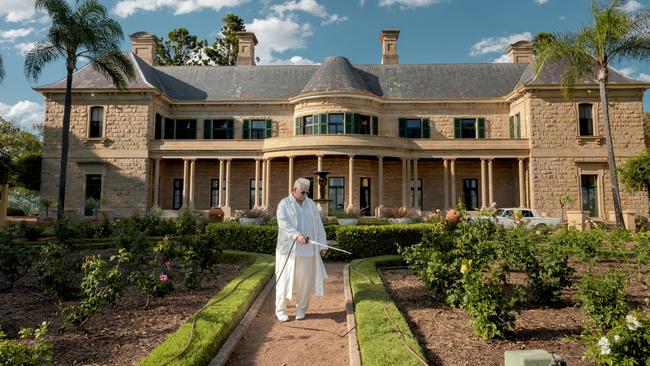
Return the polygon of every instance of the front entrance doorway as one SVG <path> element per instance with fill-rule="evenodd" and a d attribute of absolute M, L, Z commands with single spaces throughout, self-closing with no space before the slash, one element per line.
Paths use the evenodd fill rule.
<path fill-rule="evenodd" d="M 370 216 L 372 211 L 371 206 L 371 189 L 370 178 L 360 178 L 360 214 L 363 216 Z"/>

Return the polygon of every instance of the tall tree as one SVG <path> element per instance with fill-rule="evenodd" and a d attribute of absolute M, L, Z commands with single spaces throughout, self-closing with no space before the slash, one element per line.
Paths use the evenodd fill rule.
<path fill-rule="evenodd" d="M 135 78 L 134 68 L 127 55 L 120 51 L 119 45 L 124 36 L 121 27 L 115 20 L 109 18 L 106 8 L 97 0 L 78 0 L 74 9 L 66 0 L 36 0 L 35 6 L 36 10 L 45 10 L 52 20 L 52 24 L 48 30 L 46 39 L 35 44 L 26 57 L 24 67 L 25 74 L 30 78 L 37 79 L 46 65 L 60 58 L 64 59 L 67 73 L 62 128 L 60 170 L 58 192 L 57 219 L 64 218 L 65 187 L 66 183 L 72 97 L 71 91 L 74 72 L 78 61 L 88 61 L 92 68 L 110 80 L 119 89 L 127 89 L 127 80 Z"/>
<path fill-rule="evenodd" d="M 569 96 L 573 87 L 586 76 L 596 77 L 599 87 L 603 125 L 606 142 L 612 194 L 617 226 L 624 227 L 617 172 L 609 118 L 608 97 L 608 77 L 609 65 L 612 60 L 633 59 L 643 60 L 650 55 L 650 12 L 646 10 L 631 14 L 626 13 L 621 7 L 621 0 L 613 0 L 606 6 L 602 7 L 594 0 L 592 6 L 592 15 L 595 23 L 585 26 L 576 33 L 540 33 L 534 39 L 535 61 L 535 69 L 538 73 L 543 66 L 564 60 L 569 62 L 562 76 L 562 89 L 565 96 Z"/>
<path fill-rule="evenodd" d="M 156 55 L 158 64 L 170 66 L 193 65 L 198 65 L 202 64 L 200 57 L 201 49 L 207 46 L 207 40 L 199 41 L 196 35 L 191 35 L 186 28 L 176 28 L 168 33 L 168 39 L 159 43 L 156 51 Z"/>
<path fill-rule="evenodd" d="M 4 69 L 2 56 L 0 54 L 0 81 L 2 81 L 3 80 L 5 76 L 5 72 Z"/>
<path fill-rule="evenodd" d="M 620 170 L 621 174 L 621 178 L 626 187 L 629 191 L 634 192 L 645 190 L 648 197 L 648 213 L 650 216 L 650 151 L 646 151 L 637 156 L 629 159 L 623 164 Z"/>
<path fill-rule="evenodd" d="M 241 31 L 246 31 L 244 21 L 239 17 L 229 12 L 223 19 L 223 24 L 220 30 L 222 37 L 217 39 L 211 48 L 205 50 L 207 55 L 212 61 L 218 65 L 229 66 L 235 65 L 236 63 L 238 52 L 238 40 L 235 33 Z"/>
<path fill-rule="evenodd" d="M 38 191 L 40 186 L 41 148 L 41 143 L 38 136 L 22 129 L 13 122 L 4 119 L 0 116 L 0 159 L 5 163 L 0 163 L 0 183 L 8 183 L 12 186 L 17 186 L 36 191 Z"/>

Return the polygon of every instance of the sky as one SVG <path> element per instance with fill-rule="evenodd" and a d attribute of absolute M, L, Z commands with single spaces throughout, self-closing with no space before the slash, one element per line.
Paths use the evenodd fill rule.
<path fill-rule="evenodd" d="M 507 45 L 520 40 L 530 40 L 539 32 L 557 32 L 576 31 L 591 21 L 591 0 L 283 0 L 100 0 L 108 10 L 111 17 L 121 24 L 125 37 L 121 44 L 123 51 L 132 49 L 128 35 L 141 30 L 165 38 L 173 28 L 185 27 L 193 34 L 212 43 L 219 34 L 223 17 L 230 11 L 244 20 L 248 31 L 255 32 L 258 42 L 256 54 L 261 60 L 257 64 L 318 64 L 327 56 L 345 56 L 354 64 L 378 64 L 381 58 L 379 36 L 381 29 L 399 29 L 398 51 L 400 64 L 505 62 Z M 27 79 L 23 72 L 24 56 L 34 43 L 44 38 L 50 23 L 46 14 L 34 11 L 34 0 L 0 0 L 0 50 L 7 76 L 0 86 L 0 116 L 14 121 L 27 129 L 43 120 L 44 97 L 31 88 L 60 80 L 66 75 L 63 62 L 53 63 L 46 67 L 37 81 Z M 650 63 L 644 62 L 622 62 L 612 65 L 628 77 L 650 82 Z M 623 0 L 624 11 L 633 12 L 649 8 L 650 0 Z M 650 110 L 650 98 L 644 97 L 644 110 Z"/>

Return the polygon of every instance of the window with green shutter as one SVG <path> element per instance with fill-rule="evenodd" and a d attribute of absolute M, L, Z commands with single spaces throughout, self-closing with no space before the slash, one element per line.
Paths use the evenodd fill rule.
<path fill-rule="evenodd" d="M 302 128 L 301 117 L 295 117 L 295 136 L 298 136 L 302 134 Z"/>
<path fill-rule="evenodd" d="M 345 113 L 344 118 L 345 125 L 344 134 L 352 134 L 353 132 L 353 114 L 351 113 Z"/>
<path fill-rule="evenodd" d="M 250 120 L 248 119 L 244 119 L 243 121 L 242 138 L 245 139 L 250 139 Z"/>
<path fill-rule="evenodd" d="M 486 123 L 485 118 L 454 118 L 454 138 L 471 139 L 482 138 L 486 138 Z"/>
<path fill-rule="evenodd" d="M 175 120 L 170 118 L 164 118 L 164 134 L 163 138 L 166 139 L 174 139 L 175 137 Z"/>
<path fill-rule="evenodd" d="M 253 139 L 265 139 L 267 135 L 267 133 L 268 123 L 266 119 L 262 120 L 251 120 L 250 125 L 250 138 Z"/>
<path fill-rule="evenodd" d="M 399 128 L 399 137 L 403 137 L 402 138 L 406 137 L 406 119 L 404 118 L 399 118 L 398 122 Z"/>
<path fill-rule="evenodd" d="M 514 116 L 510 116 L 509 119 L 509 136 L 511 139 L 515 138 L 514 120 Z"/>
<path fill-rule="evenodd" d="M 478 138 L 485 138 L 486 136 L 486 126 L 485 119 L 483 118 L 478 118 L 477 123 L 478 134 Z"/>
<path fill-rule="evenodd" d="M 273 133 L 272 128 L 272 120 L 268 119 L 266 121 L 266 138 L 271 138 Z"/>
<path fill-rule="evenodd" d="M 454 118 L 454 138 L 462 138 L 462 123 L 460 118 Z"/>
<path fill-rule="evenodd" d="M 430 122 L 428 118 L 424 118 L 422 121 L 422 138 L 430 138 Z"/>
<path fill-rule="evenodd" d="M 372 116 L 372 135 L 378 135 L 378 117 L 376 116 Z"/>
<path fill-rule="evenodd" d="M 423 134 L 422 119 L 416 118 L 405 118 L 405 136 L 403 137 L 410 138 L 422 138 Z"/>
<path fill-rule="evenodd" d="M 207 139 L 233 139 L 233 129 L 234 121 L 230 119 L 213 119 L 211 120 L 205 120 L 204 127 L 204 137 Z"/>
<path fill-rule="evenodd" d="M 316 117 L 318 118 L 319 132 L 320 134 L 324 135 L 328 133 L 328 129 L 327 116 L 326 114 L 320 114 L 316 116 L 313 117 L 317 118 Z"/>
<path fill-rule="evenodd" d="M 211 139 L 212 137 L 212 120 L 210 119 L 205 119 L 203 125 L 203 139 Z"/>
<path fill-rule="evenodd" d="M 344 132 L 344 125 L 345 127 L 344 121 L 345 119 L 343 114 L 329 114 L 327 115 L 328 123 L 328 134 L 332 135 L 337 134 L 343 134 Z"/>
<path fill-rule="evenodd" d="M 196 139 L 196 119 L 176 119 L 175 122 L 175 139 Z"/>
<path fill-rule="evenodd" d="M 234 139 L 234 120 L 230 119 L 231 120 L 226 120 L 226 124 L 227 130 L 226 129 L 227 135 L 226 139 Z"/>
<path fill-rule="evenodd" d="M 521 117 L 520 113 L 517 113 L 515 116 L 515 137 L 518 138 L 522 138 L 522 130 Z"/>

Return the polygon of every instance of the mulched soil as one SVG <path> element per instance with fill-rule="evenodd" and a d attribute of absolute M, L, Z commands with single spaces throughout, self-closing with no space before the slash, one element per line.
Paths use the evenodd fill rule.
<path fill-rule="evenodd" d="M 383 269 L 383 276 L 386 284 L 397 305 L 406 317 L 410 327 L 425 351 L 429 363 L 438 365 L 502 365 L 504 361 L 504 352 L 508 350 L 535 349 L 543 349 L 561 355 L 569 365 L 589 365 L 582 358 L 583 350 L 577 338 L 583 330 L 582 325 L 586 318 L 582 311 L 574 305 L 572 299 L 575 294 L 575 288 L 568 289 L 562 293 L 562 305 L 557 308 L 540 307 L 526 303 L 525 309 L 517 316 L 516 326 L 512 340 L 486 341 L 474 335 L 473 330 L 469 324 L 471 317 L 463 310 L 451 308 L 444 303 L 433 298 L 430 291 L 423 282 L 408 269 Z M 632 275 L 628 291 L 631 307 L 648 310 L 647 302 L 650 297 L 650 292 L 636 275 Z M 600 264 L 598 270 L 632 268 L 637 269 L 632 264 L 621 261 L 608 261 Z M 578 270 L 574 278 L 575 284 L 585 269 L 581 264 L 571 263 Z M 523 276 L 514 275 L 508 282 L 519 283 L 523 280 Z"/>
<path fill-rule="evenodd" d="M 51 322 L 47 336 L 54 342 L 54 360 L 56 365 L 134 365 L 164 340 L 166 336 L 174 331 L 230 281 L 244 271 L 248 265 L 242 264 L 217 264 L 214 278 L 205 278 L 201 289 L 194 291 L 183 288 L 182 279 L 175 281 L 177 290 L 163 299 L 151 299 L 148 306 L 144 310 L 145 297 L 134 288 L 129 288 L 116 309 L 103 308 L 87 323 L 84 330 L 72 330 L 61 334 L 58 330 L 62 323 L 62 317 L 56 316 L 59 302 L 40 295 L 30 284 L 35 280 L 29 276 L 19 282 L 18 286 L 10 293 L 0 293 L 0 325 L 7 336 L 15 336 L 20 327 L 36 327 L 43 321 Z M 67 301 L 64 306 L 74 304 Z"/>

